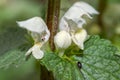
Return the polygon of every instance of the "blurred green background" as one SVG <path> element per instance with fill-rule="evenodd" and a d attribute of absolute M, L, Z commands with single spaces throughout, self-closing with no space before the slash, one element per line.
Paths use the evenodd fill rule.
<path fill-rule="evenodd" d="M 0 0 L 0 55 L 4 55 L 4 53 L 8 52 L 8 51 L 18 47 L 24 43 L 25 39 L 26 30 L 19 28 L 17 24 L 16 25 L 16 21 L 24 20 L 35 16 L 41 16 L 44 20 L 46 16 L 47 4 L 47 0 Z M 74 2 L 79 1 L 84 1 L 90 4 L 97 10 L 100 12 L 100 15 L 94 16 L 93 20 L 87 19 L 88 23 L 85 25 L 84 25 L 87 30 L 89 34 L 98 34 L 107 39 L 111 40 L 114 45 L 118 47 L 119 51 L 120 49 L 120 0 L 61 0 L 61 6 L 60 17 L 64 16 L 63 15 Z M 0 80 L 40 80 L 39 75 L 40 75 L 39 70 L 39 66 L 33 58 L 32 58 L 29 60 L 21 66 L 20 67 L 12 68 L 12 67 L 6 70 L 4 70 L 0 69 Z"/>

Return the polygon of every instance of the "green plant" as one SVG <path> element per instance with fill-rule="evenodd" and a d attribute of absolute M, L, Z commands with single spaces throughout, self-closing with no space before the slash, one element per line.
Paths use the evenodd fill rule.
<path fill-rule="evenodd" d="M 119 80 L 120 78 L 119 73 L 120 75 L 120 58 L 118 54 L 117 56 L 118 51 L 116 47 L 113 46 L 109 40 L 101 39 L 98 35 L 94 35 L 88 36 L 87 32 L 86 31 L 83 27 L 83 26 L 86 22 L 84 18 L 81 16 L 86 15 L 90 18 L 92 18 L 90 15 L 99 13 L 89 5 L 83 2 L 78 2 L 73 5 L 61 19 L 60 22 L 59 29 L 60 31 L 56 34 L 57 30 L 58 22 L 59 13 L 58 15 L 60 5 L 59 6 L 55 4 L 60 4 L 60 2 L 55 2 L 52 0 L 50 0 L 50 2 L 53 6 L 49 8 L 55 8 L 53 9 L 49 9 L 53 12 L 52 13 L 48 11 L 48 13 L 47 26 L 45 23 L 40 17 L 35 17 L 24 21 L 16 22 L 18 23 L 20 27 L 27 29 L 29 35 L 26 36 L 27 40 L 27 43 L 23 43 L 20 47 L 16 48 L 13 50 L 8 52 L 4 55 L 1 55 L 0 60 L 0 68 L 8 68 L 11 66 L 17 67 L 26 61 L 24 60 L 29 58 L 32 54 L 42 67 L 41 66 L 41 71 L 43 70 L 47 70 L 43 67 L 46 67 L 48 72 L 47 73 L 43 72 L 41 72 L 41 75 L 45 76 L 47 78 L 40 78 L 43 80 L 53 80 L 52 75 L 53 75 L 55 80 Z M 48 44 L 46 44 L 49 39 L 50 37 L 50 48 L 52 49 L 49 49 Z M 48 75 L 49 71 L 51 71 L 50 76 Z M 57 15 L 56 13 L 55 15 L 56 11 L 57 9 Z M 55 33 L 52 31 L 56 31 Z M 55 45 L 54 47 L 54 43 L 55 41 Z M 81 9 L 78 8 L 82 7 L 81 8 Z M 53 16 L 56 15 L 55 17 Z M 74 43 L 71 42 L 73 41 Z M 56 45 L 56 50 L 55 48 Z M 31 47 L 30 49 L 28 48 Z"/>

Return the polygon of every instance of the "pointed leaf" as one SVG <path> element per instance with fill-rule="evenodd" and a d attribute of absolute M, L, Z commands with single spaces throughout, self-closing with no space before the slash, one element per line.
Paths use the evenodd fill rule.
<path fill-rule="evenodd" d="M 12 50 L 0 56 L 0 70 L 2 68 L 6 69 L 12 66 L 13 67 L 17 67 L 21 65 L 22 65 L 23 62 L 25 62 L 25 57 L 24 53 L 26 53 L 17 49 L 16 50 Z"/>
<path fill-rule="evenodd" d="M 83 65 L 81 71 L 83 75 L 85 78 L 85 80 L 120 80 L 120 75 L 119 77 L 120 71 L 120 57 L 119 57 L 116 55 L 115 54 L 117 51 L 117 49 L 113 46 L 112 45 L 110 42 L 110 41 L 104 39 L 100 39 L 100 37 L 98 36 L 92 36 L 85 44 L 85 49 L 83 53 L 83 56 L 82 57 L 78 56 L 74 56 L 73 59 L 77 61 L 80 61 L 82 64 Z"/>
<path fill-rule="evenodd" d="M 69 60 L 60 58 L 59 56 L 53 53 L 46 53 L 44 57 L 41 61 L 43 64 L 43 66 L 44 64 L 46 68 L 47 66 L 47 69 L 53 72 L 55 79 L 56 80 L 84 80 L 84 78 L 83 78 L 81 73 L 78 67 L 77 68 L 77 64 L 70 61 Z"/>

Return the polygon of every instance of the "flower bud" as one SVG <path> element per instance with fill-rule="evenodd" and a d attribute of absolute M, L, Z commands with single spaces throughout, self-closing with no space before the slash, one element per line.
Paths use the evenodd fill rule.
<path fill-rule="evenodd" d="M 71 44 L 71 38 L 69 33 L 65 31 L 62 31 L 58 32 L 54 38 L 54 42 L 56 46 L 56 47 L 64 49 L 68 48 Z"/>
<path fill-rule="evenodd" d="M 74 34 L 72 32 L 72 39 L 75 44 L 81 49 L 83 50 L 84 48 L 84 42 L 87 38 L 87 33 L 85 29 L 80 29 L 79 31 Z"/>

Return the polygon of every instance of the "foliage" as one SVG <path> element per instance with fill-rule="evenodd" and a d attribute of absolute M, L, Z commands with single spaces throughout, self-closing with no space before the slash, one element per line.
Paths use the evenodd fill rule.
<path fill-rule="evenodd" d="M 45 57 L 41 60 L 42 64 L 46 65 L 44 66 L 47 67 L 48 70 L 52 71 L 56 80 L 83 80 L 82 74 L 81 74 L 79 69 L 78 69 L 76 65 L 77 65 L 77 64 L 70 61 L 66 59 L 63 59 L 57 56 L 56 54 L 52 53 L 46 53 Z"/>
<path fill-rule="evenodd" d="M 110 41 L 104 39 L 100 39 L 100 37 L 98 36 L 92 36 L 87 42 L 86 40 L 85 46 L 85 50 L 83 51 L 83 55 L 79 56 L 74 55 L 70 58 L 66 57 L 62 58 L 57 56 L 56 54 L 52 53 L 46 53 L 44 58 L 41 61 L 44 66 L 47 67 L 48 70 L 52 71 L 54 75 L 56 80 L 119 80 L 120 78 L 119 73 L 120 75 L 120 68 L 119 70 L 120 64 L 120 58 L 116 55 L 115 54 L 117 50 L 110 42 Z M 77 65 L 78 60 L 82 64 L 82 68 L 80 69 Z"/>
<path fill-rule="evenodd" d="M 44 65 L 48 70 L 52 71 L 56 80 L 119 80 L 120 78 L 119 73 L 120 75 L 120 59 L 118 55 L 116 54 L 117 50 L 108 40 L 101 39 L 97 36 L 91 36 L 90 39 L 85 42 L 85 49 L 86 50 L 82 51 L 77 48 L 73 49 L 71 47 L 65 51 L 66 55 L 68 55 L 62 58 L 57 55 L 58 54 L 52 53 L 45 53 L 44 59 L 40 61 L 42 65 Z M 40 3 L 41 4 L 34 4 L 33 2 L 29 3 L 31 1 L 27 0 L 28 2 L 23 2 L 26 0 L 17 1 L 19 0 L 11 0 L 11 2 L 9 2 L 1 7 L 1 4 L 0 7 L 0 12 L 1 10 L 0 17 L 0 21 L 1 19 L 0 26 L 0 69 L 2 68 L 6 69 L 12 66 L 13 67 L 17 67 L 23 64 L 25 60 L 25 55 L 24 57 L 25 52 L 18 48 L 18 47 L 23 49 L 22 50 L 27 49 L 25 48 L 29 46 L 25 44 L 21 46 L 24 42 L 24 36 L 25 32 L 21 29 L 13 28 L 16 27 L 16 24 L 12 24 L 16 21 L 15 19 L 19 20 L 23 20 L 22 18 L 26 19 L 26 18 L 34 16 L 42 16 L 42 18 L 45 14 L 44 13 L 46 9 L 44 9 L 45 5 L 44 6 Z M 119 3 L 118 6 L 116 4 L 116 9 L 113 9 L 108 7 L 109 11 L 103 15 L 103 20 L 105 21 L 104 25 L 108 27 L 107 30 L 108 32 L 110 28 L 111 30 L 110 35 L 112 31 L 114 31 L 116 24 L 114 25 L 117 21 L 119 25 L 119 8 L 118 10 Z M 67 9 L 75 2 L 77 2 L 74 0 L 62 0 L 61 7 L 61 17 Z M 91 4 L 92 4 L 97 7 L 97 3 L 98 1 L 87 0 L 83 0 L 81 1 L 86 1 Z M 77 64 L 78 61 L 82 64 L 82 68 L 80 69 Z M 29 41 L 30 46 L 32 41 L 32 40 L 28 35 L 27 38 Z M 114 2 L 120 2 L 119 0 L 110 0 L 109 2 L 113 3 Z M 12 74 L 8 70 L 5 74 L 5 78 L 7 75 Z M 115 46 L 116 44 L 119 48 L 118 42 L 119 44 L 119 38 L 117 43 L 117 41 L 115 41 Z M 117 10 L 117 12 L 111 13 L 111 10 Z M 16 73 L 20 73 L 17 70 Z M 6 29 L 6 25 L 7 27 L 9 29 Z M 35 74 L 31 76 L 34 77 Z M 29 66 L 27 63 L 27 67 Z M 2 75 L 2 71 L 0 71 L 1 73 Z M 16 74 L 19 76 L 21 75 Z M 7 74 L 6 73 L 10 73 L 6 75 Z M 116 40 L 118 39 L 113 39 Z M 18 49 L 13 49 L 16 48 Z M 25 70 L 27 69 L 22 69 Z"/>
<path fill-rule="evenodd" d="M 20 29 L 16 27 L 17 28 L 14 27 L 10 27 L 12 28 L 4 28 L 7 30 L 3 32 L 0 34 L 0 45 L 3 45 L 1 46 L 0 47 L 0 54 L 6 53 L 6 52 L 10 50 L 18 47 L 24 43 L 25 39 L 24 40 L 25 31 L 22 30 L 24 29 Z"/>
<path fill-rule="evenodd" d="M 12 66 L 14 67 L 18 67 L 19 66 L 24 62 L 25 62 L 25 60 L 24 53 L 26 53 L 21 51 L 17 49 L 16 50 L 12 50 L 6 53 L 0 57 L 0 68 L 2 68 L 6 69 Z"/>

